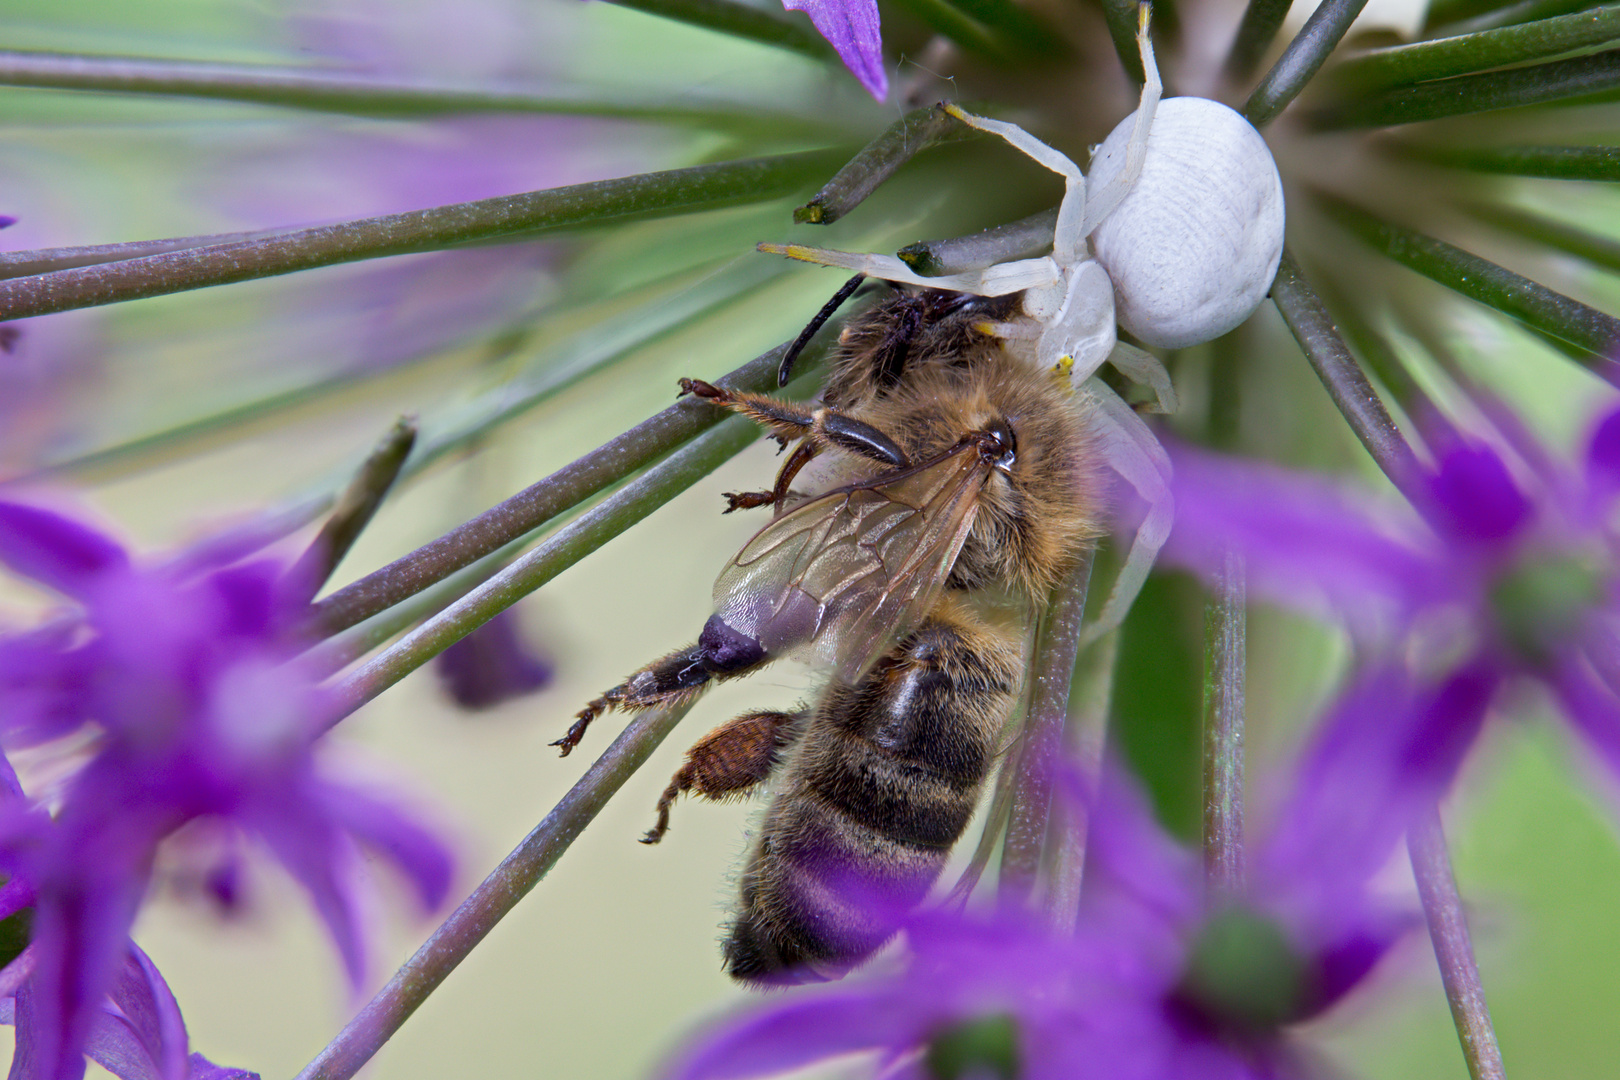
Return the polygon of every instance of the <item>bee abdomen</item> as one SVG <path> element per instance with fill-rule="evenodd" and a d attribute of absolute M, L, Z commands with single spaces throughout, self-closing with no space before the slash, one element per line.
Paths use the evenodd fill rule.
<path fill-rule="evenodd" d="M 927 895 L 973 811 L 992 758 L 994 738 L 1011 705 L 1017 682 L 1017 647 L 957 612 L 949 605 L 894 649 L 855 687 L 832 687 L 819 702 L 777 799 L 768 813 L 744 878 L 742 905 L 725 947 L 728 970 L 739 979 L 789 981 L 835 976 L 882 945 L 906 913 Z"/>

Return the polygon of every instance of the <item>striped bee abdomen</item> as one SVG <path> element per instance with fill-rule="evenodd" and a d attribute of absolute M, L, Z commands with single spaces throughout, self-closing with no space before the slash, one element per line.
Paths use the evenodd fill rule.
<path fill-rule="evenodd" d="M 1011 709 L 1022 676 L 1019 643 L 949 597 L 853 686 L 832 684 L 817 703 L 802 740 L 784 768 L 779 793 L 767 813 L 743 876 L 741 908 L 725 946 L 727 970 L 738 978 L 760 981 L 795 981 L 836 976 L 875 950 L 893 933 L 900 918 L 926 896 L 973 813 L 995 750 L 995 739 Z"/>

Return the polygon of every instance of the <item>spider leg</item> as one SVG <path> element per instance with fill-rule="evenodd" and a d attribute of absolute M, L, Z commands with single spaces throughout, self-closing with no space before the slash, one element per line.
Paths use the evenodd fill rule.
<path fill-rule="evenodd" d="M 935 289 L 953 290 L 987 296 L 1001 296 L 1056 282 L 1062 275 L 1053 259 L 1045 257 L 997 264 L 983 270 L 931 277 L 920 276 L 897 257 L 868 253 L 853 253 L 793 244 L 762 243 L 756 246 L 762 252 L 784 255 L 802 261 L 847 269 L 885 280 Z"/>
<path fill-rule="evenodd" d="M 1151 126 L 1163 89 L 1148 29 L 1151 15 L 1151 3 L 1142 3 L 1139 7 L 1137 39 L 1145 80 L 1130 137 L 1126 147 L 1124 166 L 1108 182 L 1092 192 L 1081 234 L 1088 237 L 1128 194 L 1141 173 Z"/>
<path fill-rule="evenodd" d="M 1103 383 L 1095 379 L 1086 384 L 1098 406 L 1094 421 L 1109 465 L 1142 496 L 1150 509 L 1137 529 L 1125 561 L 1095 622 L 1082 631 L 1080 642 L 1083 647 L 1122 625 L 1172 527 L 1174 516 L 1174 501 L 1169 489 L 1170 459 L 1149 428 L 1122 399 Z"/>
<path fill-rule="evenodd" d="M 945 104 L 944 109 L 957 119 L 977 129 L 996 134 L 1040 164 L 1064 177 L 1066 190 L 1060 208 L 1054 236 L 1054 260 L 1061 266 L 1069 266 L 1078 260 L 1086 233 L 1081 227 L 1086 214 L 1087 194 L 1086 179 L 1079 166 L 1065 155 L 1015 125 L 970 114 L 951 104 Z"/>
<path fill-rule="evenodd" d="M 1162 413 L 1174 413 L 1179 407 L 1178 397 L 1165 367 L 1157 357 L 1146 351 L 1122 342 L 1117 342 L 1107 360 L 1118 370 L 1137 384 L 1146 386 L 1153 390 L 1156 400 L 1154 411 Z"/>

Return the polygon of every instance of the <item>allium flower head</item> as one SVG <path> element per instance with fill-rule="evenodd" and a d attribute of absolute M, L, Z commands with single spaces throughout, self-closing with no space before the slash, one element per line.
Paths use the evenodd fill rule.
<path fill-rule="evenodd" d="M 437 906 L 449 885 L 449 855 L 428 831 L 385 801 L 321 776 L 313 753 L 323 720 L 321 695 L 291 663 L 298 593 L 274 561 L 260 560 L 184 574 L 137 565 L 115 541 L 63 514 L 20 503 L 0 501 L 0 562 L 74 601 L 80 612 L 33 632 L 0 639 L 0 740 L 18 747 L 77 732 L 92 735 L 90 758 L 65 784 L 52 820 L 16 799 L 0 811 L 0 861 L 35 893 L 34 947 L 38 952 L 30 1035 L 41 1077 L 77 1077 L 83 1070 L 82 1052 L 148 883 L 158 842 L 192 819 L 220 818 L 266 845 L 308 891 L 338 944 L 351 979 L 359 979 L 364 959 L 349 876 L 356 840 L 386 853 L 413 883 L 424 906 Z"/>
<path fill-rule="evenodd" d="M 1213 573 L 1222 545 L 1231 544 L 1247 556 L 1254 588 L 1288 605 L 1326 598 L 1348 617 L 1375 673 L 1361 675 L 1349 696 L 1372 694 L 1384 702 L 1383 710 L 1349 709 L 1350 722 L 1323 731 L 1322 769 L 1395 798 L 1397 788 L 1431 800 L 1443 793 L 1480 728 L 1498 689 L 1509 679 L 1526 676 L 1544 685 L 1613 769 L 1620 772 L 1620 669 L 1614 558 L 1620 544 L 1611 519 L 1620 441 L 1620 413 L 1610 413 L 1599 422 L 1578 468 L 1555 462 L 1542 448 L 1520 439 L 1513 457 L 1486 443 L 1451 434 L 1436 440 L 1436 462 L 1411 485 L 1417 513 L 1403 513 L 1279 470 L 1181 450 L 1177 462 L 1178 530 L 1166 550 L 1170 558 Z"/>
<path fill-rule="evenodd" d="M 882 1076 L 928 1078 L 985 1075 L 1033 1079 L 1179 1080 L 1186 1077 L 1269 1078 L 1305 1075 L 1287 1028 L 1328 1010 L 1364 979 L 1404 927 L 1369 896 L 1365 878 L 1334 874 L 1335 888 L 1300 890 L 1338 859 L 1330 843 L 1296 850 L 1293 857 L 1267 857 L 1249 896 L 1208 904 L 1197 861 L 1164 834 L 1130 784 L 1112 779 L 1092 804 L 1087 884 L 1076 934 L 1061 935 L 1023 909 L 1004 908 L 989 916 L 966 916 L 935 908 L 906 921 L 907 956 L 898 972 L 852 977 L 838 987 L 790 995 L 713 1031 L 674 1071 L 679 1080 L 713 1080 L 768 1075 L 838 1055 L 875 1051 Z"/>

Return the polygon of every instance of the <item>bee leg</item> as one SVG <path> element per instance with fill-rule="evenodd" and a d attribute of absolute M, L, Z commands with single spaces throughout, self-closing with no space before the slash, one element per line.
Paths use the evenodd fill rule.
<path fill-rule="evenodd" d="M 657 824 L 640 839 L 643 844 L 657 844 L 668 830 L 671 805 L 682 792 L 691 791 L 708 799 L 722 799 L 743 794 L 766 779 L 777 765 L 782 749 L 792 741 L 801 714 L 770 711 L 744 713 L 706 735 L 685 754 L 685 761 L 657 802 Z"/>
<path fill-rule="evenodd" d="M 782 467 L 771 491 L 732 493 L 724 493 L 729 504 L 725 514 L 739 509 L 748 509 L 768 505 L 780 508 L 788 497 L 791 482 L 802 469 L 817 453 L 816 446 L 807 442 L 799 445 Z"/>
<path fill-rule="evenodd" d="M 564 737 L 550 744 L 560 748 L 560 756 L 566 757 L 579 742 L 594 719 L 612 708 L 635 710 L 685 701 L 699 694 L 711 680 L 724 679 L 746 674 L 772 659 L 758 641 L 735 630 L 716 614 L 709 619 L 695 644 L 676 651 L 644 667 L 588 704 L 580 711 Z"/>
<path fill-rule="evenodd" d="M 679 381 L 683 393 L 690 393 L 739 412 L 768 427 L 779 437 L 789 439 L 804 439 L 814 445 L 827 445 L 895 467 L 907 467 L 911 462 L 893 438 L 871 425 L 829 408 L 807 409 L 800 405 L 761 395 L 729 391 L 700 380 L 684 378 Z"/>
<path fill-rule="evenodd" d="M 728 492 L 722 493 L 728 504 L 723 512 L 728 514 L 740 509 L 752 509 L 762 506 L 774 505 L 775 500 L 774 491 L 755 491 L 751 492 Z"/>

